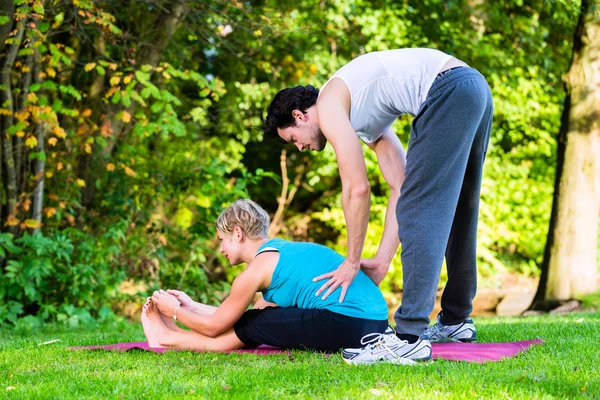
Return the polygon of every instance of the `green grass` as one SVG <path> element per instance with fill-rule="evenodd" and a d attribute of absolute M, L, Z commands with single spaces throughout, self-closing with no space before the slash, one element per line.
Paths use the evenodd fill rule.
<path fill-rule="evenodd" d="M 480 318 L 475 320 L 481 342 L 515 341 L 541 337 L 547 343 L 515 358 L 496 363 L 478 364 L 437 361 L 425 365 L 411 366 L 378 365 L 349 367 L 338 357 L 298 351 L 285 355 L 256 356 L 243 354 L 206 354 L 183 352 L 171 352 L 162 355 L 142 352 L 118 353 L 110 352 L 68 351 L 66 346 L 103 344 L 143 340 L 141 325 L 124 323 L 112 326 L 87 329 L 46 328 L 37 332 L 25 334 L 7 330 L 0 331 L 0 398 L 18 399 L 111 398 L 297 398 L 499 398 L 503 399 L 590 398 L 600 399 L 600 313 L 584 313 L 564 316 L 549 316 L 522 318 Z M 60 338 L 58 343 L 38 346 L 39 342 Z"/>

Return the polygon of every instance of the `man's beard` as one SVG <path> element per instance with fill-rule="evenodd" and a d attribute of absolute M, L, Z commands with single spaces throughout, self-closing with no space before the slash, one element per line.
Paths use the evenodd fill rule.
<path fill-rule="evenodd" d="M 316 129 L 313 134 L 313 138 L 314 148 L 315 151 L 323 151 L 327 143 L 327 139 L 326 138 L 320 129 L 321 128 L 316 128 Z"/>

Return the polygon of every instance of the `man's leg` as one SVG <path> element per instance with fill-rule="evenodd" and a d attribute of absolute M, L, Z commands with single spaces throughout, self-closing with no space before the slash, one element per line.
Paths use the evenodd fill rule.
<path fill-rule="evenodd" d="M 396 210 L 399 226 L 399 236 L 402 243 L 403 285 L 402 305 L 395 313 L 397 334 L 418 336 L 426 329 L 435 300 L 440 271 L 459 199 L 472 146 L 487 109 L 487 95 L 489 88 L 482 76 L 472 69 L 464 68 L 442 76 L 443 84 L 437 88 L 435 83 L 424 106 L 414 121 L 407 156 L 406 176 Z"/>
<path fill-rule="evenodd" d="M 488 109 L 480 125 L 470 154 L 457 208 L 446 251 L 446 261 L 448 273 L 448 280 L 441 299 L 442 312 L 440 316 L 440 322 L 444 325 L 454 325 L 462 323 L 470 314 L 472 310 L 472 301 L 476 294 L 477 282 L 476 253 L 476 241 L 480 193 L 484 161 L 490 134 L 493 112 L 491 93 L 488 102 Z"/>

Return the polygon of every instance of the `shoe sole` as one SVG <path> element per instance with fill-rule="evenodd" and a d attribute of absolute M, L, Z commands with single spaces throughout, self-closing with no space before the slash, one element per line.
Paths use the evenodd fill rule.
<path fill-rule="evenodd" d="M 453 339 L 455 338 L 441 338 L 443 339 L 433 340 L 430 339 L 431 344 L 432 343 L 473 343 L 477 341 L 477 339 L 475 338 Z"/>
<path fill-rule="evenodd" d="M 379 360 L 367 362 L 350 360 L 346 359 L 342 356 L 344 362 L 349 365 L 360 365 L 383 364 L 406 365 L 416 365 L 432 361 L 432 357 L 431 355 L 428 357 L 417 359 L 400 358 L 392 360 Z"/>

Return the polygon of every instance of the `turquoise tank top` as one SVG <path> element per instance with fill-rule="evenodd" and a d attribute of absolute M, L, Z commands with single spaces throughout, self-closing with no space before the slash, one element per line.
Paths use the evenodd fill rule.
<path fill-rule="evenodd" d="M 280 256 L 272 277 L 270 285 L 262 291 L 265 301 L 276 303 L 279 307 L 294 307 L 310 309 L 323 308 L 339 314 L 358 318 L 374 320 L 387 320 L 388 312 L 386 303 L 379 289 L 363 271 L 359 271 L 356 277 L 348 289 L 344 301 L 340 304 L 339 299 L 342 288 L 338 287 L 326 300 L 322 300 L 323 293 L 318 297 L 314 294 L 327 280 L 313 282 L 312 279 L 318 276 L 335 270 L 344 261 L 344 257 L 332 250 L 324 246 L 306 242 L 292 242 L 279 239 L 271 239 L 260 247 L 257 254 L 270 250 L 275 250 L 279 252 Z"/>

